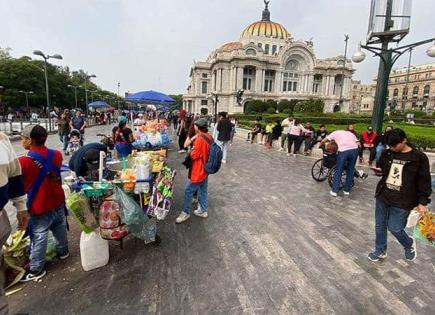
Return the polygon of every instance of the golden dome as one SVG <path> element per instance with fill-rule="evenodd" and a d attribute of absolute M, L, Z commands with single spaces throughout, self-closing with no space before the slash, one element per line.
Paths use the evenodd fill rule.
<path fill-rule="evenodd" d="M 261 21 L 255 22 L 250 25 L 246 27 L 242 34 L 242 37 L 249 36 L 260 36 L 281 39 L 288 39 L 289 35 L 288 31 L 281 24 L 270 21 L 266 21 Z"/>
<path fill-rule="evenodd" d="M 242 48 L 242 43 L 238 42 L 229 42 L 220 47 L 220 50 L 225 51 L 231 51 L 236 50 Z"/>

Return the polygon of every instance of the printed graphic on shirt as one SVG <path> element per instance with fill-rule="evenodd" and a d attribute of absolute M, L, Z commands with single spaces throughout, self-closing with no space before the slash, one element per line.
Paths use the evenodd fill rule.
<path fill-rule="evenodd" d="M 387 180 L 386 179 L 386 184 L 389 189 L 394 190 L 400 191 L 402 186 L 402 181 L 403 169 L 406 164 L 408 161 L 397 160 L 393 160 L 392 163 Z"/>

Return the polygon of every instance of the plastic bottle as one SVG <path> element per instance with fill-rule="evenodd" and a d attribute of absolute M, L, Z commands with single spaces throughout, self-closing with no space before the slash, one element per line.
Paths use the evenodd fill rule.
<path fill-rule="evenodd" d="M 136 179 L 147 179 L 150 175 L 150 163 L 148 154 L 140 157 L 135 159 L 135 165 Z M 137 194 L 144 193 L 148 193 L 150 188 L 150 187 L 149 183 L 145 182 L 139 182 L 141 183 L 136 183 L 135 188 L 135 193 Z"/>
<path fill-rule="evenodd" d="M 109 258 L 109 245 L 107 240 L 102 239 L 97 229 L 96 231 L 87 234 L 82 231 L 80 239 L 80 244 L 81 262 L 82 266 L 85 271 L 89 271 L 107 265 Z"/>

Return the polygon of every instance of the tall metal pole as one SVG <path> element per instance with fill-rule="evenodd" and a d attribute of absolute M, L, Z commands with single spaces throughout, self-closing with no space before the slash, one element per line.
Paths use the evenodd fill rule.
<path fill-rule="evenodd" d="M 118 94 L 117 92 L 118 95 L 117 100 L 117 104 L 119 110 L 120 107 L 120 102 L 119 97 L 120 99 L 119 93 L 120 87 L 120 83 L 119 81 L 117 85 L 118 87 L 118 92 L 117 90 Z"/>
<path fill-rule="evenodd" d="M 88 116 L 88 101 L 87 86 L 87 81 L 88 77 L 86 73 L 85 78 L 85 99 L 86 113 L 87 118 Z"/>
<path fill-rule="evenodd" d="M 51 112 L 50 107 L 49 90 L 48 84 L 47 65 L 47 59 L 48 58 L 44 57 L 44 69 L 45 77 L 46 93 L 46 97 L 47 107 L 48 117 L 49 129 L 50 133 L 52 131 L 51 120 Z"/>
<path fill-rule="evenodd" d="M 27 112 L 29 113 L 29 107 L 28 96 L 28 92 L 23 92 L 25 93 L 26 103 Z"/>
<path fill-rule="evenodd" d="M 347 57 L 348 43 L 349 39 L 349 35 L 346 34 L 345 37 L 345 44 L 344 61 L 342 73 L 342 78 L 340 94 L 340 98 L 339 103 L 341 108 L 343 101 L 343 94 L 344 84 L 345 74 L 344 72 L 346 68 Z"/>
<path fill-rule="evenodd" d="M 379 67 L 378 72 L 376 92 L 375 97 L 375 101 L 372 118 L 372 124 L 375 131 L 379 134 L 382 132 L 382 127 L 384 116 L 385 109 L 386 105 L 386 100 L 388 88 L 388 83 L 392 65 L 392 51 L 388 49 L 388 45 L 390 41 L 390 38 L 386 37 L 381 38 L 382 42 Z M 393 25 L 392 16 L 392 8 L 393 0 L 387 0 L 386 16 L 385 18 L 384 31 L 388 32 Z"/>
<path fill-rule="evenodd" d="M 408 88 L 410 72 L 411 63 L 413 48 L 411 48 L 409 54 L 408 66 L 407 73 L 406 81 L 405 85 L 405 89 L 407 92 L 407 97 L 403 104 L 402 110 L 405 110 L 406 106 L 406 104 L 408 101 L 408 97 L 409 93 Z M 403 98 L 403 93 L 402 95 L 402 100 Z"/>
<path fill-rule="evenodd" d="M 74 86 L 75 94 L 75 106 L 77 110 L 78 107 L 77 92 L 77 86 Z"/>

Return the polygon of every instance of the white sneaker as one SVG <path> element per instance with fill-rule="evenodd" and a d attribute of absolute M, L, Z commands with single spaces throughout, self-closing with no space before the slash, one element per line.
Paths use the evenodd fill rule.
<path fill-rule="evenodd" d="M 287 156 L 290 156 L 290 153 L 287 153 Z"/>
<path fill-rule="evenodd" d="M 343 190 L 343 194 L 348 196 L 349 194 L 350 196 L 350 192 L 344 191 Z"/>
<path fill-rule="evenodd" d="M 283 148 L 279 148 L 278 151 L 279 152 L 284 151 L 284 149 Z"/>
<path fill-rule="evenodd" d="M 182 211 L 178 217 L 177 216 L 176 223 L 178 224 L 182 223 L 189 219 L 190 217 L 190 215 L 188 214 L 183 211 L 183 213 Z"/>
<path fill-rule="evenodd" d="M 188 151 L 186 150 L 179 150 L 178 153 L 185 153 Z"/>
<path fill-rule="evenodd" d="M 336 193 L 332 191 L 330 191 L 330 195 L 334 197 L 337 197 L 337 193 Z"/>
<path fill-rule="evenodd" d="M 222 160 L 222 163 L 225 164 L 227 163 L 226 160 Z"/>
<path fill-rule="evenodd" d="M 208 216 L 208 212 L 203 211 L 200 209 L 198 209 L 194 211 L 194 215 L 195 215 L 202 218 L 207 218 Z"/>

